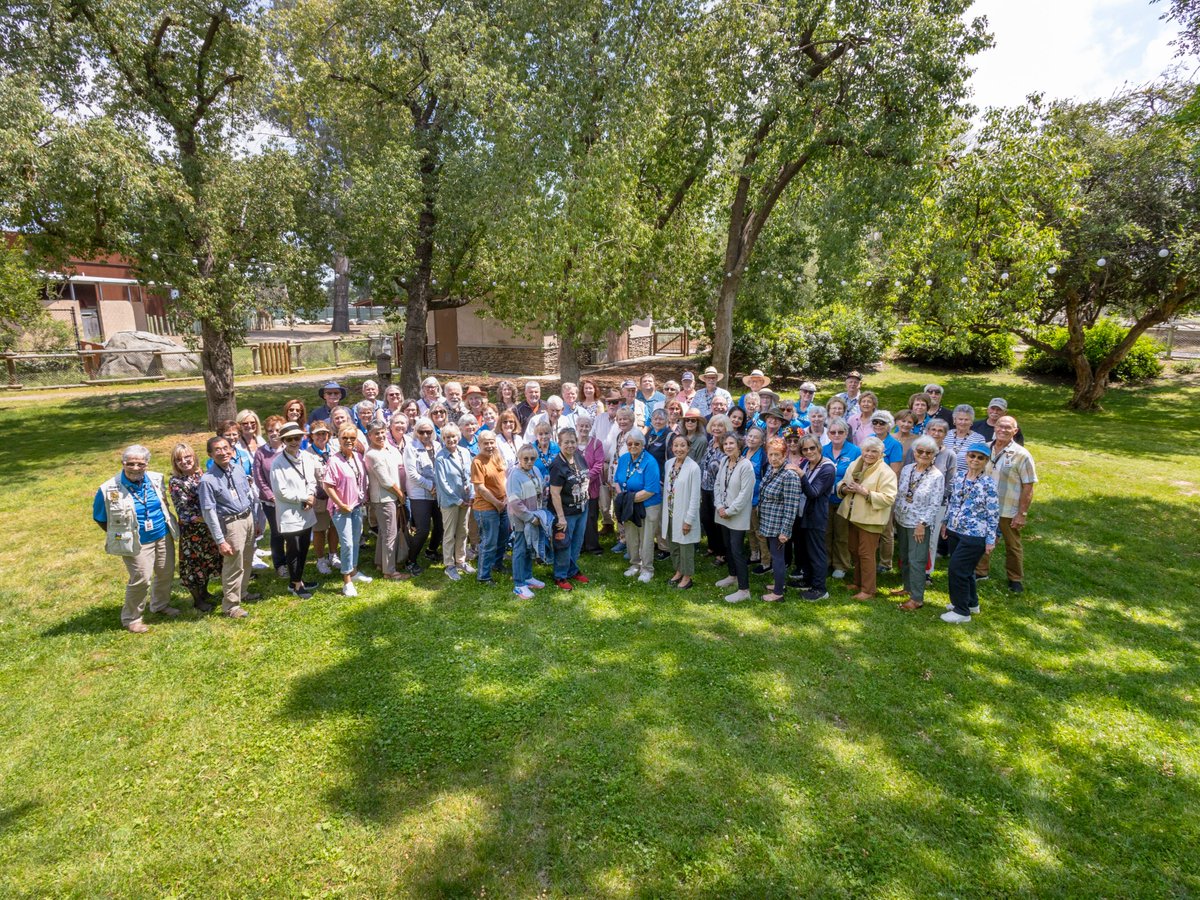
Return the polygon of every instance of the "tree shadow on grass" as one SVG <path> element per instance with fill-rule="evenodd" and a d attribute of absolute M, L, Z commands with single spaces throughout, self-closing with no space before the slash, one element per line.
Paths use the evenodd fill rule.
<path fill-rule="evenodd" d="M 0 809 L 0 836 L 5 835 L 20 828 L 22 820 L 41 808 L 43 804 L 39 801 L 27 800 Z"/>
<path fill-rule="evenodd" d="M 49 638 L 69 635 L 88 634 L 95 635 L 109 633 L 122 630 L 120 614 L 121 604 L 108 603 L 89 607 L 64 620 L 57 623 L 42 631 L 40 636 Z"/>
<path fill-rule="evenodd" d="M 339 722 L 340 780 L 324 797 L 335 813 L 408 834 L 415 848 L 396 888 L 422 894 L 563 892 L 643 895 L 782 896 L 805 892 L 991 892 L 1139 888 L 1145 876 L 1161 887 L 1197 877 L 1179 850 L 1182 837 L 1152 825 L 1200 804 L 1200 791 L 1191 779 L 1163 780 L 1136 740 L 1089 739 L 1088 716 L 1100 714 L 1099 731 L 1122 727 L 1118 706 L 1133 712 L 1140 728 L 1172 728 L 1181 712 L 1179 693 L 1198 677 L 1194 640 L 1153 623 L 1126 619 L 1108 594 L 1080 607 L 1045 592 L 994 608 L 974 632 L 950 629 L 930 617 L 901 617 L 890 607 L 788 605 L 770 609 L 695 603 L 665 591 L 604 590 L 597 583 L 589 592 L 526 604 L 443 593 L 427 603 L 402 595 L 347 615 L 343 640 L 351 655 L 292 684 L 281 715 L 304 723 Z M 1154 657 L 1152 673 L 1103 661 L 1126 646 L 1143 647 Z M 606 561 L 602 579 L 617 584 L 615 563 Z M 1145 875 L 1146 860 L 1174 860 Z M 1164 615 L 1188 604 L 1164 598 Z M 1175 703 L 1155 692 L 1169 687 Z"/>

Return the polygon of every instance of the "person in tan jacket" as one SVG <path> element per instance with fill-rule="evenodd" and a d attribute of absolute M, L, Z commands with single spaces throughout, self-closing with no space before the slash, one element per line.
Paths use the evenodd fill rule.
<path fill-rule="evenodd" d="M 883 442 L 873 437 L 865 439 L 860 446 L 862 456 L 852 463 L 837 488 L 838 495 L 844 499 L 836 513 L 849 521 L 849 545 L 854 564 L 853 586 L 857 591 L 851 599 L 863 601 L 871 599 L 876 594 L 877 578 L 875 558 L 881 534 L 889 519 L 897 495 L 897 478 L 891 467 L 883 461 Z"/>

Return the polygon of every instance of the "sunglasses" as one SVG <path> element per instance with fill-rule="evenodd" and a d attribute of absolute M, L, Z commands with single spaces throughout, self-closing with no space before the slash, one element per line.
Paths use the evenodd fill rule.
<path fill-rule="evenodd" d="M 930 456 L 935 455 L 933 450 L 923 449 L 925 450 L 920 450 L 914 451 L 915 455 L 926 456 Z"/>
<path fill-rule="evenodd" d="M 416 433 L 420 435 L 431 435 L 433 432 L 429 429 L 418 429 Z"/>
<path fill-rule="evenodd" d="M 282 438 L 285 443 L 292 442 L 299 442 L 302 440 L 301 436 L 294 435 Z"/>

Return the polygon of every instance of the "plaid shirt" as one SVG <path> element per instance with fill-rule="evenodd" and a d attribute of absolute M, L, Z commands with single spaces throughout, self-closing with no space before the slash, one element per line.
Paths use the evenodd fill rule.
<path fill-rule="evenodd" d="M 1014 441 L 1002 450 L 995 449 L 995 441 L 988 445 L 990 460 L 985 470 L 985 474 L 989 475 L 995 480 L 1001 517 L 1010 518 L 1016 515 L 1019 510 L 1020 493 L 1024 484 L 1036 484 L 1038 480 L 1033 458 L 1027 449 Z"/>
<path fill-rule="evenodd" d="M 760 491 L 758 534 L 765 537 L 791 536 L 793 526 L 797 517 L 801 514 L 803 499 L 800 477 L 794 470 L 783 467 L 776 469 L 767 467 L 762 480 Z"/>

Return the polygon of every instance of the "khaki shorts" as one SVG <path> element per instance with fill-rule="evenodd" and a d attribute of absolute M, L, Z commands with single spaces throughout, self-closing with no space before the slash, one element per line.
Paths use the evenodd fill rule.
<path fill-rule="evenodd" d="M 315 510 L 316 518 L 314 529 L 317 533 L 325 533 L 333 527 L 332 520 L 324 501 L 318 501 L 319 505 Z"/>

